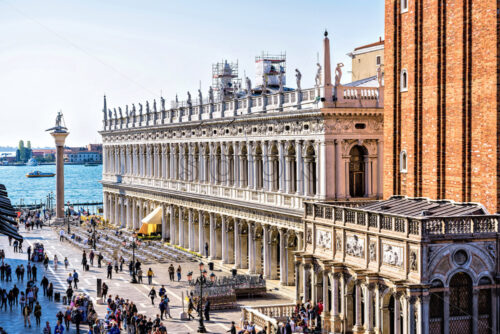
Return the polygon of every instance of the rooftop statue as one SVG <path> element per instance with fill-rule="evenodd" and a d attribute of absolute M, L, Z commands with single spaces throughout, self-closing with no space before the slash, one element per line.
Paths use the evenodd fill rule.
<path fill-rule="evenodd" d="M 176 104 L 178 105 L 179 100 L 178 102 L 178 96 L 176 93 L 175 100 Z"/>
<path fill-rule="evenodd" d="M 296 80 L 297 90 L 301 90 L 301 79 L 302 75 L 300 71 L 297 69 L 295 69 L 296 75 Z"/>
<path fill-rule="evenodd" d="M 344 64 L 342 63 L 338 63 L 335 72 L 335 86 L 339 86 L 341 81 L 342 75 L 342 69 L 340 68 L 344 67 Z"/>
<path fill-rule="evenodd" d="M 377 68 L 377 80 L 379 84 L 379 87 L 382 87 L 384 73 L 382 69 L 382 66 L 384 65 L 379 65 Z"/>
<path fill-rule="evenodd" d="M 131 111 L 132 115 L 133 116 L 135 117 L 136 113 L 136 109 L 135 104 L 132 104 L 132 113 Z"/>
<path fill-rule="evenodd" d="M 111 109 L 108 109 L 109 117 L 109 119 L 112 119 L 112 113 Z"/>
<path fill-rule="evenodd" d="M 143 110 L 143 105 L 140 103 L 138 103 L 139 107 L 139 114 L 142 118 Z"/>
<path fill-rule="evenodd" d="M 149 114 L 150 112 L 149 101 L 146 101 L 146 114 Z"/>
<path fill-rule="evenodd" d="M 192 104 L 191 99 L 191 95 L 189 91 L 188 90 L 187 95 L 188 97 L 186 102 L 187 102 L 188 107 L 191 108 Z"/>
<path fill-rule="evenodd" d="M 251 87 L 252 89 L 251 81 L 249 77 L 246 77 L 246 81 L 247 95 L 250 95 L 251 93 Z"/>
<path fill-rule="evenodd" d="M 153 107 L 153 112 L 156 113 L 157 111 L 156 101 L 154 98 Z"/>
<path fill-rule="evenodd" d="M 209 97 L 209 103 L 214 103 L 214 99 L 213 90 L 212 86 L 209 87 L 209 93 L 208 91 Z"/>
<path fill-rule="evenodd" d="M 198 89 L 198 94 L 199 102 L 200 106 L 203 102 L 202 98 L 202 94 L 201 89 Z"/>
<path fill-rule="evenodd" d="M 57 115 L 55 121 L 55 126 L 51 128 L 46 130 L 47 131 L 54 130 L 54 132 L 66 132 L 67 128 L 65 126 L 62 112 L 60 110 Z"/>
<path fill-rule="evenodd" d="M 117 119 L 117 113 L 116 108 L 113 109 L 114 113 L 114 118 Z"/>
<path fill-rule="evenodd" d="M 162 96 L 161 99 L 161 111 L 165 111 L 165 100 Z"/>
<path fill-rule="evenodd" d="M 315 78 L 315 82 L 316 86 L 320 86 L 321 84 L 321 74 L 322 68 L 320 64 L 318 62 L 317 65 L 317 72 Z"/>
<path fill-rule="evenodd" d="M 119 106 L 118 111 L 119 109 L 119 114 L 120 118 L 123 118 L 121 106 L 120 108 Z"/>
<path fill-rule="evenodd" d="M 128 118 L 130 116 L 129 112 L 129 108 L 127 104 L 126 107 L 126 117 Z"/>

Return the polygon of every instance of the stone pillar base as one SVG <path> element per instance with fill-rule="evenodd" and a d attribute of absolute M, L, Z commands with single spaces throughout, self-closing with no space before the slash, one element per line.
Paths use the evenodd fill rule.
<path fill-rule="evenodd" d="M 66 219 L 64 218 L 55 218 L 53 222 L 55 224 L 62 224 L 66 223 Z"/>
<path fill-rule="evenodd" d="M 362 326 L 354 326 L 352 331 L 353 333 L 354 334 L 364 334 L 365 332 L 364 327 Z"/>
<path fill-rule="evenodd" d="M 342 330 L 342 322 L 341 318 L 337 315 L 336 316 L 332 316 L 331 321 L 331 330 L 335 333 L 340 333 Z"/>

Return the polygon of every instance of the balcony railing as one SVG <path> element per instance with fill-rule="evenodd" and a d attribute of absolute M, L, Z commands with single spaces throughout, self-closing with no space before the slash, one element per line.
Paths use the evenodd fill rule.
<path fill-rule="evenodd" d="M 444 238 L 452 236 L 460 236 L 498 233 L 498 225 L 499 215 L 493 215 L 455 216 L 437 217 L 410 217 L 398 215 L 371 212 L 360 208 L 347 207 L 343 204 L 335 204 L 305 202 L 305 217 L 312 220 L 319 219 L 331 222 L 332 224 L 343 226 L 347 224 L 352 224 L 359 228 L 364 228 L 368 230 L 376 230 L 396 232 L 402 235 L 430 238 Z M 350 202 L 360 205 L 363 202 Z"/>
<path fill-rule="evenodd" d="M 286 321 L 286 319 L 292 316 L 295 308 L 295 304 L 279 304 L 275 305 L 269 305 L 254 307 L 242 307 L 242 320 L 245 321 L 252 322 L 261 329 L 267 326 L 267 333 L 271 334 L 276 332 L 278 325 L 279 321 Z"/>

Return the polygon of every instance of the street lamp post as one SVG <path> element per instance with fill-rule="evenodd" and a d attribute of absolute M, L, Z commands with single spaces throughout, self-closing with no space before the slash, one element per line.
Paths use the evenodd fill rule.
<path fill-rule="evenodd" d="M 92 217 L 91 219 L 91 223 L 93 227 L 93 249 L 96 250 L 96 222 Z"/>
<path fill-rule="evenodd" d="M 135 256 L 135 250 L 137 246 L 137 236 L 136 234 L 132 234 L 134 235 L 130 237 L 129 240 L 131 242 L 132 252 L 132 257 L 133 255 L 132 262 L 132 278 L 131 283 L 135 283 L 134 284 L 138 283 L 137 280 L 136 275 Z"/>
<path fill-rule="evenodd" d="M 197 278 L 196 283 L 200 285 L 199 314 L 199 322 L 198 333 L 207 333 L 206 329 L 203 322 L 203 284 L 206 284 L 206 275 L 207 273 L 205 269 L 204 271 L 204 266 L 203 262 L 200 262 L 199 265 L 200 272 L 200 276 Z"/>

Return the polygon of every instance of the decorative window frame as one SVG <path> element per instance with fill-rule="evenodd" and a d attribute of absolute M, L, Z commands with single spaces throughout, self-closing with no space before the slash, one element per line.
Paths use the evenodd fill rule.
<path fill-rule="evenodd" d="M 408 12 L 409 2 L 408 4 L 409 0 L 401 0 L 401 14 Z"/>
<path fill-rule="evenodd" d="M 408 76 L 408 72 L 406 68 L 405 68 L 401 70 L 400 81 L 400 91 L 403 92 L 407 92 L 408 90 L 408 81 L 409 83 Z"/>
<path fill-rule="evenodd" d="M 376 58 L 376 64 L 377 66 L 382 64 L 382 57 L 379 55 L 377 55 Z"/>
<path fill-rule="evenodd" d="M 400 165 L 400 173 L 407 173 L 408 169 L 408 158 L 406 150 L 402 150 L 400 153 L 399 161 Z"/>

